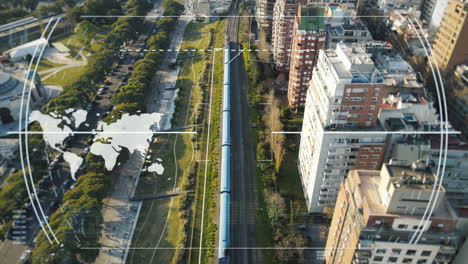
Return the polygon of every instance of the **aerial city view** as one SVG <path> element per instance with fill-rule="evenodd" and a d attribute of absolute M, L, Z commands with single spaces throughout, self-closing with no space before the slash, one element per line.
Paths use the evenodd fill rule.
<path fill-rule="evenodd" d="M 285 263 L 290 264 L 423 264 L 468 264 L 468 0 L 0 0 L 0 264 L 77 264 L 81 263 L 112 264 L 229 264 Z"/>

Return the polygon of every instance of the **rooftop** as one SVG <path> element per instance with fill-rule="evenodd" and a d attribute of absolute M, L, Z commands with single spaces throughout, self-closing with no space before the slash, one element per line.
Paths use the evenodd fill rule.
<path fill-rule="evenodd" d="M 325 29 L 324 22 L 324 8 L 306 7 L 302 7 L 301 10 L 301 15 L 300 20 L 301 18 L 298 30 L 313 31 L 318 31 L 323 30 Z"/>
<path fill-rule="evenodd" d="M 382 180 L 381 172 L 377 170 L 352 170 L 349 175 L 352 179 L 355 185 L 358 186 L 359 191 L 364 203 L 368 205 L 366 209 L 368 209 L 370 215 L 391 216 L 395 217 L 404 216 L 405 218 L 420 219 L 421 216 L 415 215 L 404 215 L 387 213 L 382 201 L 379 191 L 379 186 Z M 433 179 L 432 172 L 430 175 L 426 174 L 421 174 L 418 172 L 410 172 L 412 171 L 410 167 L 403 168 L 403 166 L 387 165 L 391 167 L 390 169 L 392 174 L 400 174 L 400 176 L 396 175 L 394 181 L 398 181 L 403 177 L 402 172 L 413 173 L 410 175 L 419 175 L 417 176 L 425 175 Z M 432 218 L 447 219 L 453 218 L 448 205 L 446 206 L 438 206 L 435 210 Z M 408 188 L 413 183 L 410 183 L 405 187 Z M 432 185 L 425 184 L 424 186 L 430 186 L 432 189 Z"/>
<path fill-rule="evenodd" d="M 433 185 L 435 181 L 435 177 L 431 170 L 426 166 L 425 162 L 421 162 L 415 163 L 411 166 L 395 165 L 386 164 L 385 166 L 388 171 L 391 178 L 391 183 L 397 188 L 425 189 L 432 189 Z"/>

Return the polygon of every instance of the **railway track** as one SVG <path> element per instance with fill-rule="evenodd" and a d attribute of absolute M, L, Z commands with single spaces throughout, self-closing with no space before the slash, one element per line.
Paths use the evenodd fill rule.
<path fill-rule="evenodd" d="M 233 9 L 228 19 L 226 27 L 226 47 L 230 49 L 230 56 L 231 60 L 229 65 L 231 85 L 231 161 L 231 229 L 230 227 L 231 236 L 230 259 L 232 263 L 246 264 L 247 263 L 261 263 L 260 256 L 256 250 L 250 248 L 256 247 L 255 234 L 255 223 L 257 203 L 256 194 L 255 161 L 254 150 L 250 133 L 249 122 L 249 108 L 247 94 L 247 81 L 242 54 L 240 54 L 242 47 L 239 41 L 238 36 L 240 20 L 237 7 L 238 1 L 232 4 Z"/>

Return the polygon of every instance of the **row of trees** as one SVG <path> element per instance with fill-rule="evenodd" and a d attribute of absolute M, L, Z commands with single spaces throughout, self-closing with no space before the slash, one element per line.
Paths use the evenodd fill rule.
<path fill-rule="evenodd" d="M 101 213 L 102 205 L 102 200 L 109 191 L 110 181 L 110 177 L 102 172 L 89 172 L 79 177 L 75 188 L 66 192 L 63 199 L 63 203 L 61 209 L 57 210 L 49 219 L 49 223 L 57 238 L 61 245 L 55 243 L 50 244 L 44 232 L 39 233 L 33 253 L 32 259 L 32 263 L 90 263 L 95 260 L 99 252 L 99 240 L 102 227 L 103 218 Z M 82 247 L 90 247 L 91 249 L 82 250 Z"/>
<path fill-rule="evenodd" d="M 12 210 L 24 208 L 25 203 L 28 202 L 29 198 L 26 189 L 24 180 L 23 171 L 18 171 L 19 172 L 12 173 L 6 178 L 2 185 L 3 186 L 0 190 L 0 223 L 1 227 L 0 232 L 0 240 L 4 240 L 5 238 L 2 234 L 6 234 L 11 227 L 12 215 Z M 47 167 L 44 153 L 40 153 L 45 147 L 45 142 L 41 134 L 34 134 L 32 135 L 28 135 L 28 144 L 30 167 L 23 170 L 27 173 L 30 168 L 33 179 L 35 182 L 41 179 L 42 175 L 46 174 L 45 168 Z M 40 125 L 36 122 L 30 125 L 29 131 L 41 131 Z"/>
<path fill-rule="evenodd" d="M 276 184 L 280 166 L 284 158 L 285 152 L 284 147 L 286 140 L 284 136 L 277 136 L 271 137 L 271 131 L 283 130 L 283 124 L 280 119 L 285 115 L 283 109 L 280 108 L 280 103 L 274 94 L 273 88 L 270 87 L 272 73 L 269 65 L 258 63 L 257 55 L 254 52 L 247 55 L 251 58 L 245 60 L 249 86 L 249 104 L 253 111 L 253 122 L 255 123 L 258 142 L 257 143 L 256 156 L 257 160 L 266 160 L 273 159 L 275 163 L 259 163 L 258 172 L 263 186 L 262 191 L 265 210 L 258 213 L 263 214 L 268 220 L 274 246 L 282 248 L 302 248 L 306 246 L 306 240 L 298 231 L 291 220 L 288 204 L 288 200 L 277 191 Z M 304 263 L 304 250 L 278 250 L 274 252 L 274 263 Z M 244 18 L 241 24 L 245 27 L 240 29 L 245 32 L 249 32 L 248 28 L 249 24 Z M 241 38 L 245 46 L 249 40 L 249 36 L 244 34 Z"/>
<path fill-rule="evenodd" d="M 127 84 L 121 87 L 118 93 L 113 96 L 111 100 L 114 108 L 104 121 L 108 123 L 114 122 L 120 119 L 124 113 L 135 114 L 145 111 L 145 97 L 150 93 L 151 85 L 154 75 L 159 67 L 164 54 L 159 52 L 148 52 L 145 57 L 134 64 L 134 69 Z M 165 50 L 169 48 L 170 42 L 169 34 L 175 27 L 178 20 L 174 17 L 166 17 L 156 22 L 158 32 L 147 40 L 148 49 L 153 50 Z M 183 10 L 183 5 L 173 1 L 167 4 L 164 16 L 178 16 L 182 14 Z"/>
<path fill-rule="evenodd" d="M 121 17 L 112 25 L 112 29 L 107 35 L 103 47 L 90 58 L 82 76 L 77 80 L 64 87 L 62 94 L 50 100 L 47 105 L 43 106 L 43 111 L 48 112 L 56 111 L 64 115 L 64 110 L 70 108 L 85 108 L 90 104 L 96 93 L 100 84 L 104 81 L 106 76 L 110 73 L 112 66 L 118 59 L 118 49 L 124 42 L 135 38 L 142 25 L 142 19 L 131 17 Z M 130 0 L 126 6 L 129 15 L 144 15 L 150 7 L 145 0 Z"/>
<path fill-rule="evenodd" d="M 19 19 L 28 15 L 28 13 L 26 10 L 19 8 L 10 8 L 12 9 L 8 9 L 0 10 L 0 24 L 5 24 Z"/>
<path fill-rule="evenodd" d="M 49 243 L 45 233 L 41 231 L 38 236 L 32 257 L 32 263 L 92 263 L 98 255 L 100 246 L 99 241 L 102 228 L 103 219 L 101 211 L 102 207 L 102 201 L 109 192 L 112 180 L 105 168 L 103 158 L 89 153 L 85 160 L 87 173 L 78 178 L 75 188 L 67 191 L 64 195 L 62 207 L 52 214 L 49 221 L 50 225 L 61 245 Z M 56 111 L 63 114 L 66 108 L 84 108 L 89 104 L 96 93 L 99 84 L 104 81 L 112 66 L 118 60 L 118 53 L 116 52 L 123 42 L 135 38 L 142 25 L 142 19 L 126 17 L 122 17 L 113 22 L 113 28 L 108 34 L 104 42 L 103 48 L 89 60 L 84 73 L 80 79 L 66 86 L 62 94 L 48 102 L 47 106 L 43 107 L 44 112 Z M 145 0 L 129 0 L 125 7 L 129 15 L 144 15 L 150 7 Z M 93 249 L 82 250 L 85 246 Z"/>
<path fill-rule="evenodd" d="M 27 10 L 31 10 L 35 9 L 39 1 L 40 0 L 3 0 L 1 1 L 0 2 L 0 9 L 6 9 L 19 8 L 23 8 Z"/>

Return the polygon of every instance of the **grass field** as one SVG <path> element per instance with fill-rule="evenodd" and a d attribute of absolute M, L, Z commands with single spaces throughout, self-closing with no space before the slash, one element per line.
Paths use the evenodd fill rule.
<path fill-rule="evenodd" d="M 162 158 L 165 170 L 162 176 L 146 173 L 142 173 L 136 195 L 145 195 L 159 193 L 172 190 L 175 176 L 177 177 L 177 187 L 182 189 L 187 180 L 187 173 L 190 163 L 202 158 L 203 148 L 198 151 L 192 151 L 197 142 L 192 142 L 192 136 L 186 135 L 173 135 L 165 137 L 161 137 L 152 147 L 153 156 Z M 134 247 L 155 247 L 163 231 L 167 221 L 167 225 L 160 242 L 159 247 L 185 247 L 179 239 L 184 235 L 182 220 L 179 215 L 180 211 L 181 196 L 175 198 L 155 201 L 145 201 L 139 218 L 135 235 L 132 243 Z M 180 89 L 178 95 L 180 102 L 176 110 L 176 117 L 172 127 L 183 127 L 191 124 L 196 109 L 207 95 L 203 96 L 200 86 L 202 71 L 209 60 L 200 56 L 188 59 L 182 62 L 176 86 Z M 218 22 L 207 24 L 188 24 L 184 34 L 184 39 L 180 49 L 205 49 L 209 47 L 210 41 L 210 30 L 220 26 Z M 152 258 L 152 263 L 170 263 L 175 261 L 176 250 L 136 250 L 130 251 L 127 263 L 149 263 Z M 179 57 L 194 55 L 193 52 L 180 52 Z M 199 146 L 203 146 L 205 131 L 203 133 Z M 198 208 L 193 204 L 192 209 L 197 212 Z M 200 173 L 197 182 L 201 178 Z M 196 220 L 197 215 L 194 211 Z"/>
<path fill-rule="evenodd" d="M 73 67 L 67 68 L 58 72 L 50 77 L 44 80 L 43 81 L 44 84 L 54 84 L 61 85 L 62 87 L 80 78 L 85 66 L 75 66 L 77 67 Z"/>
<path fill-rule="evenodd" d="M 37 72 L 39 72 L 45 70 L 46 70 L 57 67 L 64 66 L 64 64 L 60 64 L 56 63 L 53 62 L 48 60 L 42 59 L 39 63 L 37 70 Z"/>
<path fill-rule="evenodd" d="M 78 60 L 82 60 L 81 56 L 78 55 L 81 50 L 83 56 L 88 56 L 98 51 L 102 46 L 103 41 L 106 32 L 110 30 L 109 26 L 104 26 L 99 28 L 98 27 L 98 32 L 89 32 L 88 34 L 80 33 L 74 33 L 56 40 L 56 42 L 60 42 L 70 49 L 70 59 Z M 58 72 L 54 75 L 44 80 L 44 84 L 54 84 L 64 86 L 78 79 L 83 72 L 86 66 L 84 65 L 64 69 Z M 38 72 L 56 67 L 63 66 L 63 64 L 59 64 L 46 60 L 41 60 L 38 67 Z M 50 74 L 46 73 L 41 76 L 41 79 Z"/>

